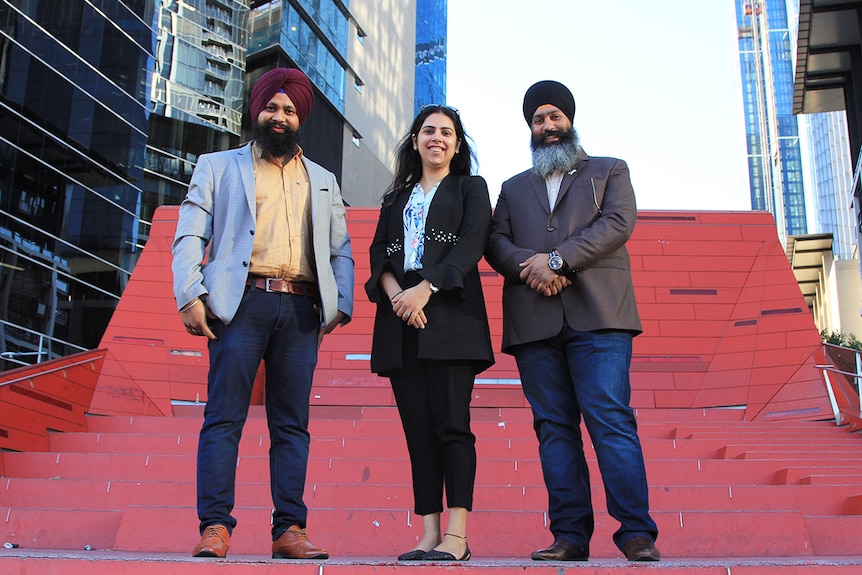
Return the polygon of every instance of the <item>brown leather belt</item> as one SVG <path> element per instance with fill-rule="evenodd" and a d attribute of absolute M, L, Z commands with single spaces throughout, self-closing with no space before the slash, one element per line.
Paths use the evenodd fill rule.
<path fill-rule="evenodd" d="M 246 284 L 267 292 L 286 293 L 310 297 L 315 299 L 319 299 L 319 292 L 316 286 L 310 283 L 292 281 L 276 278 L 267 278 L 250 276 L 247 280 Z"/>

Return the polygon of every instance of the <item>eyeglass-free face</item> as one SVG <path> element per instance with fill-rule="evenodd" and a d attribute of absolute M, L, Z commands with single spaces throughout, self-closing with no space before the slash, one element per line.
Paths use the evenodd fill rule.
<path fill-rule="evenodd" d="M 447 169 L 454 156 L 459 150 L 461 142 L 458 138 L 453 121 L 444 113 L 432 113 L 424 121 L 417 134 L 412 135 L 413 147 L 418 151 L 423 163 L 423 167 L 437 170 L 443 168 Z"/>

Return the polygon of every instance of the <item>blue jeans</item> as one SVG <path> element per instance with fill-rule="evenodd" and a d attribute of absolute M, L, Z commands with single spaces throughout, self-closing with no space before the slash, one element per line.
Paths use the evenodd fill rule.
<path fill-rule="evenodd" d="M 638 535 L 655 541 L 658 528 L 649 514 L 648 489 L 641 445 L 633 412 L 629 405 L 631 392 L 629 373 L 632 350 L 632 335 L 627 332 L 577 332 L 565 326 L 559 335 L 549 339 L 515 346 L 513 350 L 520 373 L 523 390 L 532 408 L 544 478 L 549 496 L 550 529 L 555 537 L 573 543 L 589 554 L 589 543 L 595 526 L 590 491 L 590 482 L 580 426 L 582 416 L 594 446 L 605 489 L 608 511 L 621 525 L 614 535 L 614 541 L 621 550 L 627 541 Z"/>
<path fill-rule="evenodd" d="M 317 345 L 320 321 L 312 298 L 300 295 L 272 293 L 248 287 L 237 312 L 229 326 L 215 320 L 211 327 L 218 339 L 209 341 L 210 366 L 208 380 L 208 398 L 199 440 L 197 466 L 197 505 L 201 531 L 211 524 L 223 524 L 232 532 L 237 522 L 231 515 L 235 500 L 235 483 L 239 441 L 249 408 L 255 378 L 262 359 L 266 368 L 265 401 L 270 441 L 270 482 L 274 508 L 272 534 L 274 540 L 292 525 L 306 526 L 307 510 L 303 500 L 310 436 L 308 432 L 309 402 L 313 373 L 317 360 Z"/>

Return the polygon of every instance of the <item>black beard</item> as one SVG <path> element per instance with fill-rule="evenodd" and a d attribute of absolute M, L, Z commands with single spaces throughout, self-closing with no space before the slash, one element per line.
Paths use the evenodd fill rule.
<path fill-rule="evenodd" d="M 559 131 L 545 132 L 540 136 L 531 138 L 531 146 L 533 162 L 533 171 L 540 177 L 544 179 L 556 172 L 567 172 L 573 168 L 578 158 L 578 152 L 580 145 L 577 133 L 573 127 L 566 131 Z M 559 138 L 556 142 L 546 142 L 545 138 L 549 136 L 555 136 Z"/>
<path fill-rule="evenodd" d="M 287 125 L 274 122 L 268 122 L 264 124 L 255 123 L 252 133 L 253 139 L 260 147 L 265 155 L 274 158 L 283 158 L 288 157 L 292 158 L 296 152 L 297 145 L 300 139 L 300 129 L 292 130 Z M 278 125 L 282 126 L 286 130 L 282 133 L 274 132 L 271 128 Z"/>

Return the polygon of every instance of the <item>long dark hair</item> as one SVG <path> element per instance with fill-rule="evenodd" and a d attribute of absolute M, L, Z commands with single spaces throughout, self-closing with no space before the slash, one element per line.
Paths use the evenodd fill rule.
<path fill-rule="evenodd" d="M 396 167 L 393 179 L 386 191 L 384 198 L 384 203 L 391 203 L 399 191 L 411 188 L 421 179 L 423 169 L 421 158 L 418 151 L 413 148 L 412 138 L 418 134 L 428 116 L 435 113 L 442 113 L 451 120 L 455 129 L 456 137 L 460 142 L 459 152 L 455 154 L 450 163 L 450 173 L 456 175 L 471 175 L 476 158 L 468 136 L 465 131 L 457 110 L 451 107 L 443 105 L 430 105 L 422 108 L 414 120 L 409 131 L 399 144 L 394 154 Z"/>

